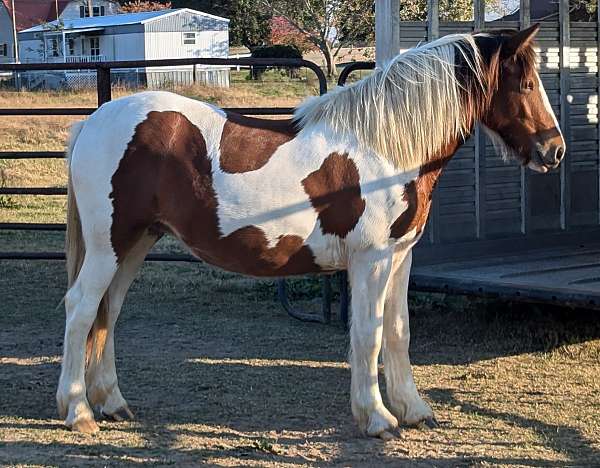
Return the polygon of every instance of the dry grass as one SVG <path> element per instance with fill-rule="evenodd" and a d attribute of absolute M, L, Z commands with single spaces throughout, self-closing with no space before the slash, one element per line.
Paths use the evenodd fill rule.
<path fill-rule="evenodd" d="M 273 299 L 273 284 L 217 271 L 203 265 L 177 264 L 147 264 L 131 292 L 117 331 L 118 368 L 122 389 L 139 418 L 133 423 L 101 422 L 101 434 L 89 437 L 65 431 L 56 415 L 53 398 L 58 377 L 64 318 L 62 310 L 54 310 L 64 291 L 63 263 L 4 262 L 0 288 L 5 294 L 0 306 L 0 447 L 0 465 L 79 466 L 195 465 L 224 466 L 595 466 L 600 465 L 600 324 L 593 313 L 475 301 L 439 296 L 414 296 L 411 301 L 413 335 L 411 352 L 418 386 L 436 412 L 442 427 L 431 432 L 402 427 L 399 439 L 386 443 L 361 437 L 352 421 L 348 400 L 350 370 L 346 363 L 347 335 L 339 325 L 304 324 L 288 318 Z"/>

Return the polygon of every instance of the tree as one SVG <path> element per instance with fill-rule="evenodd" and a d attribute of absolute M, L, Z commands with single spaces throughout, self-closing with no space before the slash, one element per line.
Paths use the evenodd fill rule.
<path fill-rule="evenodd" d="M 270 43 L 274 45 L 289 45 L 293 46 L 302 53 L 308 52 L 315 47 L 306 34 L 301 32 L 285 18 L 280 16 L 274 16 L 270 22 Z"/>
<path fill-rule="evenodd" d="M 231 19 L 230 26 L 230 41 L 234 44 L 241 44 L 252 50 L 256 47 L 265 45 L 269 42 L 269 38 L 271 30 L 270 24 L 271 16 L 256 0 L 231 0 L 229 13 L 224 15 Z"/>
<path fill-rule="evenodd" d="M 268 41 L 270 32 L 269 21 L 271 17 L 256 0 L 171 0 L 172 8 L 190 8 L 230 19 L 229 31 L 230 33 L 230 42 L 234 45 L 243 45 L 251 49 L 257 46 L 265 45 Z"/>
<path fill-rule="evenodd" d="M 363 33 L 374 25 L 374 9 L 372 0 L 258 0 L 260 4 L 274 16 L 282 17 L 318 49 L 324 57 L 328 76 L 336 75 L 336 61 L 342 48 L 354 40 L 358 34 Z"/>
<path fill-rule="evenodd" d="M 131 0 L 133 1 L 128 1 L 121 6 L 121 10 L 126 13 L 130 13 L 146 11 L 154 11 L 171 8 L 171 3 L 169 2 L 162 3 L 157 1 L 141 0 Z"/>
<path fill-rule="evenodd" d="M 439 7 L 440 21 L 469 21 L 473 19 L 473 0 L 440 0 Z M 400 0 L 400 19 L 403 21 L 424 21 L 427 17 L 427 0 Z M 506 0 L 485 0 L 487 10 L 495 12 L 502 16 L 512 11 L 505 11 L 508 3 Z"/>

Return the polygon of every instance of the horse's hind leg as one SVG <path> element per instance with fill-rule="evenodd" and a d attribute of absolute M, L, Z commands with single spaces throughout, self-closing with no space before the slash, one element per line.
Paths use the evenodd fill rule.
<path fill-rule="evenodd" d="M 78 278 L 65 296 L 65 303 L 67 311 L 62 368 L 57 395 L 57 402 L 60 416 L 65 419 L 65 424 L 75 431 L 84 432 L 96 432 L 98 427 L 94 420 L 93 413 L 87 401 L 85 379 L 86 340 L 98 312 L 99 305 L 117 270 L 117 263 L 113 252 L 109 249 L 95 246 L 92 241 L 86 253 Z"/>
<path fill-rule="evenodd" d="M 144 261 L 145 257 L 159 237 L 153 234 L 145 234 L 127 255 L 120 264 L 117 272 L 112 281 L 108 290 L 108 316 L 106 345 L 101 360 L 90 364 L 86 374 L 86 381 L 88 389 L 88 398 L 92 407 L 97 408 L 102 414 L 111 419 L 118 421 L 132 419 L 133 415 L 121 393 L 118 384 L 115 359 L 114 330 L 123 302 L 131 284 Z"/>
<path fill-rule="evenodd" d="M 385 305 L 383 333 L 383 356 L 387 393 L 392 411 L 399 421 L 411 425 L 423 422 L 430 427 L 434 427 L 436 423 L 431 409 L 427 403 L 422 400 L 416 388 L 409 359 L 409 347 L 410 337 L 407 295 L 412 256 L 412 250 L 395 253 L 390 282 L 387 293 Z"/>

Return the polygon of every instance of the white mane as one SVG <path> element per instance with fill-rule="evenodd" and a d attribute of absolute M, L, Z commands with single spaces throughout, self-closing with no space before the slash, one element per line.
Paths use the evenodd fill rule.
<path fill-rule="evenodd" d="M 466 135 L 470 130 L 469 113 L 464 111 L 460 91 L 464 83 L 458 83 L 455 56 L 456 52 L 461 54 L 482 87 L 483 78 L 480 56 L 472 34 L 459 34 L 448 36 L 427 44 L 409 50 L 397 56 L 382 69 L 376 69 L 372 75 L 348 87 L 339 87 L 320 97 L 309 98 L 298 107 L 294 117 L 302 128 L 324 121 L 336 132 L 345 135 L 354 135 L 364 150 L 373 152 L 389 160 L 397 167 L 408 170 L 421 166 L 446 144 L 455 139 L 457 135 Z"/>

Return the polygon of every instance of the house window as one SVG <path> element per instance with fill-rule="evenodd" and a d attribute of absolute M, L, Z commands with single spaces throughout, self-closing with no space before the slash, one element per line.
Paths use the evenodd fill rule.
<path fill-rule="evenodd" d="M 183 43 L 186 44 L 196 44 L 196 34 L 193 32 L 189 33 L 183 33 Z"/>
<path fill-rule="evenodd" d="M 5 43 L 1 44 L 0 45 L 0 56 L 4 56 L 4 57 L 8 56 L 8 45 Z"/>
<path fill-rule="evenodd" d="M 68 40 L 68 52 L 71 56 L 75 55 L 75 40 L 76 39 L 70 38 Z"/>
<path fill-rule="evenodd" d="M 54 38 L 50 38 L 50 44 L 49 51 L 51 56 L 54 57 L 59 57 L 59 44 L 58 39 Z"/>
<path fill-rule="evenodd" d="M 100 54 L 100 46 L 99 37 L 91 37 L 89 38 L 90 50 L 90 55 L 93 56 L 99 56 Z"/>
<path fill-rule="evenodd" d="M 105 16 L 105 6 L 101 5 L 103 6 L 93 6 L 92 9 L 93 15 L 94 17 L 101 16 Z M 80 16 L 81 18 L 90 16 L 89 15 L 89 10 L 87 6 L 80 6 Z"/>

